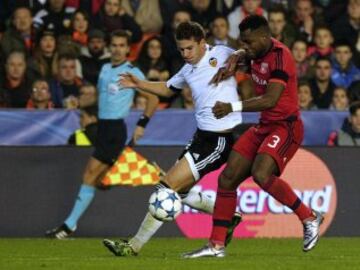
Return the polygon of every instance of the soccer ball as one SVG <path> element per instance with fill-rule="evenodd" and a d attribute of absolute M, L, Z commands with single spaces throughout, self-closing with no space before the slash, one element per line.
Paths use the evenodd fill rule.
<path fill-rule="evenodd" d="M 161 221 L 171 221 L 175 219 L 181 212 L 182 206 L 181 199 L 178 194 L 174 191 L 170 189 L 166 188 L 161 188 L 156 191 L 150 196 L 149 201 L 149 211 L 152 216 L 157 219 Z"/>

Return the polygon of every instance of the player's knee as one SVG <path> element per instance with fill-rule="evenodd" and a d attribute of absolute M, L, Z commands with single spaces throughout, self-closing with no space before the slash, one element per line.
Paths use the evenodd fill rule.
<path fill-rule="evenodd" d="M 218 186 L 222 188 L 227 190 L 231 190 L 236 189 L 236 181 L 235 174 L 232 170 L 228 169 L 224 169 L 222 173 L 220 174 Z"/>
<path fill-rule="evenodd" d="M 255 182 L 261 187 L 265 185 L 269 178 L 269 175 L 265 172 L 261 170 L 252 170 L 252 176 Z"/>

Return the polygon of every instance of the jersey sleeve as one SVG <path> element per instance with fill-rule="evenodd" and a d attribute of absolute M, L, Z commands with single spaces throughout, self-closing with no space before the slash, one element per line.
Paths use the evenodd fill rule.
<path fill-rule="evenodd" d="M 180 70 L 180 71 L 173 76 L 167 81 L 166 86 L 170 89 L 175 92 L 179 92 L 187 85 L 186 82 L 185 78 L 183 74 L 183 69 Z"/>
<path fill-rule="evenodd" d="M 288 54 L 285 50 L 281 49 L 280 49 L 275 52 L 275 55 L 274 60 L 272 63 L 270 75 L 269 82 L 276 82 L 282 84 L 286 87 L 288 81 L 290 76 L 289 71 L 292 70 L 291 61 L 291 55 Z"/>
<path fill-rule="evenodd" d="M 137 77 L 142 80 L 145 80 L 146 78 L 142 71 L 138 68 L 136 67 L 135 66 L 131 72 L 132 73 Z"/>

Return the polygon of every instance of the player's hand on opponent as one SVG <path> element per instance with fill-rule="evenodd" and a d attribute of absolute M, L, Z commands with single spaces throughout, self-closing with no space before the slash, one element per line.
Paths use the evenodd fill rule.
<path fill-rule="evenodd" d="M 217 101 L 212 109 L 212 111 L 215 117 L 218 119 L 225 117 L 227 115 L 232 112 L 232 108 L 231 103 L 226 103 L 218 101 Z"/>
<path fill-rule="evenodd" d="M 144 128 L 140 126 L 136 126 L 135 130 L 134 131 L 132 140 L 134 144 L 137 144 L 137 141 L 143 137 L 144 135 L 144 130 L 145 130 Z"/>
<path fill-rule="evenodd" d="M 140 81 L 141 80 L 132 74 L 130 73 L 124 73 L 126 74 L 121 74 L 118 83 L 119 81 L 119 85 L 123 88 L 137 88 L 139 84 Z"/>
<path fill-rule="evenodd" d="M 216 85 L 222 81 L 227 79 L 235 75 L 236 71 L 237 71 L 238 63 L 244 60 L 245 56 L 244 54 L 233 54 L 227 59 L 226 64 L 226 66 L 219 69 L 218 71 L 211 80 L 210 83 L 211 84 L 216 84 Z"/>

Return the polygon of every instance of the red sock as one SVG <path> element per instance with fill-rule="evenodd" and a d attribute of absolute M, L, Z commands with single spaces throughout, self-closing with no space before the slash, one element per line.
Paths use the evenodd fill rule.
<path fill-rule="evenodd" d="M 224 245 L 228 228 L 230 224 L 236 208 L 236 202 L 237 196 L 236 191 L 231 191 L 225 190 L 218 188 L 214 211 L 213 216 L 213 224 L 212 233 L 209 241 L 213 244 Z"/>
<path fill-rule="evenodd" d="M 301 221 L 313 216 L 311 209 L 304 204 L 302 202 L 297 196 L 294 192 L 292 188 L 283 180 L 273 175 L 269 180 L 262 188 L 275 198 L 279 202 L 293 210 L 298 217 Z"/>

